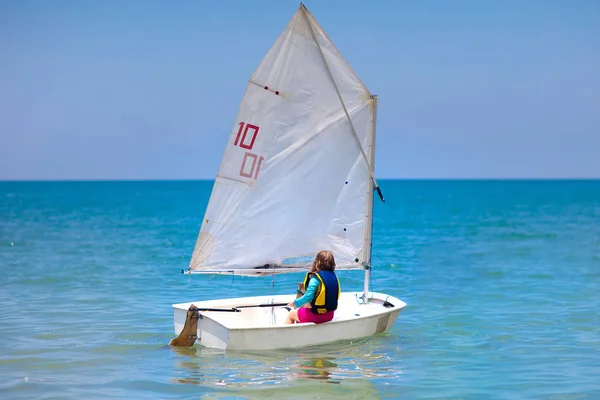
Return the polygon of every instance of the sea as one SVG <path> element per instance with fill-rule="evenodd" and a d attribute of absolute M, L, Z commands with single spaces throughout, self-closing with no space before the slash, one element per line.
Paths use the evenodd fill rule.
<path fill-rule="evenodd" d="M 209 349 L 198 345 L 191 348 L 172 348 L 167 345 L 174 336 L 172 303 L 228 297 L 292 293 L 301 273 L 257 278 L 181 274 L 188 264 L 212 187 L 213 181 L 132 181 L 0 182 L 0 399 L 475 399 L 600 399 L 600 180 L 386 180 L 380 182 L 386 202 L 375 202 L 372 290 L 397 296 L 408 304 L 390 332 L 368 338 L 295 350 L 249 353 Z M 339 271 L 342 290 L 362 290 L 362 271 Z"/>

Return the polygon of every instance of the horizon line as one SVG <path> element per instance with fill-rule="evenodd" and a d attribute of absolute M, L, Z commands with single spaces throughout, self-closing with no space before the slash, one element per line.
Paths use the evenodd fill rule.
<path fill-rule="evenodd" d="M 39 183 L 94 182 L 214 182 L 216 178 L 71 178 L 66 178 L 62 179 L 0 179 L 0 183 Z M 600 177 L 469 177 L 451 178 L 447 177 L 443 178 L 405 178 L 379 178 L 378 181 L 595 181 L 600 180 Z"/>

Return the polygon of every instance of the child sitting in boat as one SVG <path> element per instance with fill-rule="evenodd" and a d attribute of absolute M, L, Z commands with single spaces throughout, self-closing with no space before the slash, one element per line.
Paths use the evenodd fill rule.
<path fill-rule="evenodd" d="M 289 313 L 285 324 L 290 324 L 300 322 L 324 323 L 332 320 L 334 316 L 334 312 L 337 308 L 340 291 L 340 286 L 339 281 L 335 273 L 335 260 L 333 255 L 330 251 L 322 250 L 317 255 L 310 270 L 306 275 L 303 286 L 307 289 L 303 296 L 290 303 L 288 306 L 293 308 Z M 307 308 L 302 306 L 307 304 Z"/>

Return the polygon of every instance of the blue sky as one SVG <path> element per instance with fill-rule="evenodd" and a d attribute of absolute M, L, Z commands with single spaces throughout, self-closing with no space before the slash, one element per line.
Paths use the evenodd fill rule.
<path fill-rule="evenodd" d="M 216 173 L 248 79 L 300 4 L 292 0 L 252 1 L 6 1 L 0 2 L 0 179 L 213 179 Z M 305 3 L 370 90 L 380 96 L 376 170 L 377 178 L 497 178 L 600 177 L 600 2 L 592 0 L 566 1 L 309 1 Z"/>

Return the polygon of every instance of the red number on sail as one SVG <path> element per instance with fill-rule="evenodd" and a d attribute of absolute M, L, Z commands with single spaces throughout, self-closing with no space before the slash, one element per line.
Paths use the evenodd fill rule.
<path fill-rule="evenodd" d="M 240 122 L 238 131 L 233 145 L 250 150 L 253 148 L 256 139 L 259 131 L 259 127 L 252 124 L 248 124 L 244 122 Z M 246 152 L 242 161 L 239 176 L 257 180 L 264 157 L 255 154 L 250 152 Z"/>
<path fill-rule="evenodd" d="M 254 177 L 255 181 L 258 177 L 258 176 L 262 162 L 264 159 L 265 158 L 261 156 L 258 161 L 257 169 Z"/>
<path fill-rule="evenodd" d="M 255 125 L 251 124 L 247 124 L 243 122 L 240 122 L 238 132 L 235 140 L 234 145 L 250 150 L 252 149 L 257 136 L 259 131 L 259 127 Z M 252 130 L 250 142 L 248 143 L 247 138 L 248 130 Z"/>
<path fill-rule="evenodd" d="M 257 155 L 249 152 L 246 152 L 243 159 L 240 171 L 240 176 L 242 176 L 248 178 L 252 178 L 257 161 L 258 157 Z M 247 167 L 248 159 L 252 158 L 252 162 L 249 171 L 247 171 Z"/>
<path fill-rule="evenodd" d="M 243 159 L 240 171 L 240 176 L 257 180 L 260 170 L 264 157 L 259 157 L 255 153 L 246 152 Z M 252 159 L 251 164 L 252 165 L 248 165 L 250 159 Z"/>
<path fill-rule="evenodd" d="M 237 146 L 244 126 L 244 122 L 240 122 L 239 125 L 240 125 L 236 138 L 234 142 L 234 145 Z"/>

